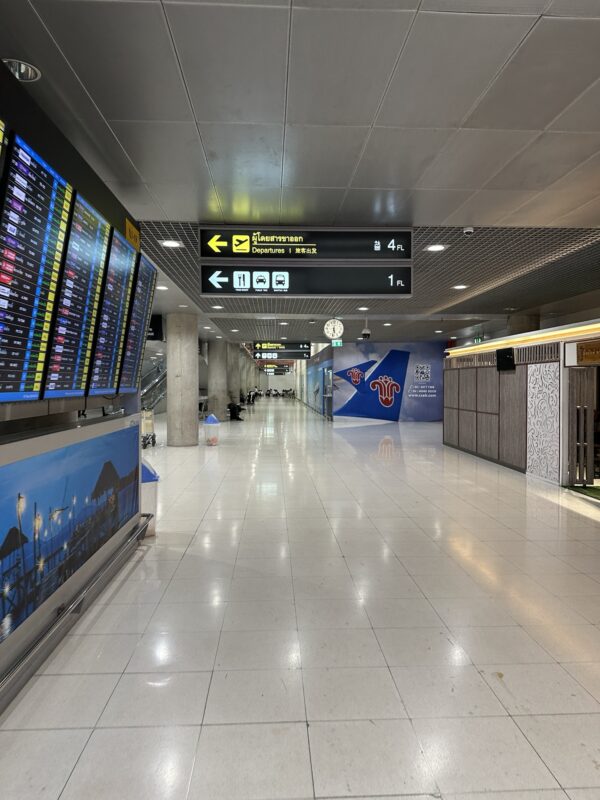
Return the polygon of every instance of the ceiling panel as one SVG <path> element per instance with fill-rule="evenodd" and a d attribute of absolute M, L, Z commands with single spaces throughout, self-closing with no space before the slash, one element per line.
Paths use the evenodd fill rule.
<path fill-rule="evenodd" d="M 333 225 L 339 208 L 345 193 L 341 188 L 316 189 L 310 188 L 283 188 L 281 198 L 281 224 L 308 225 Z"/>
<path fill-rule="evenodd" d="M 148 184 L 149 190 L 156 198 L 170 220 L 195 221 L 200 218 L 215 222 L 221 222 L 223 219 L 216 191 L 210 186 L 201 187 L 196 183 L 185 183 L 158 182 Z"/>
<path fill-rule="evenodd" d="M 255 188 L 244 185 L 239 186 L 218 186 L 218 194 L 225 221 L 230 224 L 237 223 L 243 223 L 278 224 L 280 211 L 280 200 L 281 190 L 273 188 Z"/>
<path fill-rule="evenodd" d="M 283 126 L 274 125 L 218 124 L 201 124 L 200 132 L 214 181 L 218 185 L 230 185 L 234 184 L 248 187 L 267 188 L 281 187 Z"/>
<path fill-rule="evenodd" d="M 395 10 L 400 11 L 417 10 L 420 0 L 293 0 L 294 7 L 302 8 L 349 9 L 378 10 Z"/>
<path fill-rule="evenodd" d="M 147 186 L 141 182 L 127 183 L 116 181 L 107 181 L 108 187 L 128 210 L 135 219 L 153 218 L 163 218 L 166 213 L 164 208 L 158 203 L 156 199 L 150 192 Z"/>
<path fill-rule="evenodd" d="M 552 0 L 549 8 L 546 13 L 552 15 L 572 17 L 596 17 L 600 18 L 600 0 Z"/>
<path fill-rule="evenodd" d="M 193 180 L 201 187 L 208 187 L 211 181 L 195 123 L 143 122 L 112 122 L 111 126 L 122 145 L 145 182 L 189 182 Z M 163 157 L 166 146 L 170 152 L 168 160 Z"/>
<path fill-rule="evenodd" d="M 533 226 L 543 225 L 545 220 L 550 219 L 554 220 L 579 208 L 583 204 L 579 190 L 571 190 L 557 191 L 549 190 L 539 194 L 525 203 L 518 209 L 502 220 L 502 225 Z M 594 198 L 600 194 L 600 185 L 594 194 Z"/>
<path fill-rule="evenodd" d="M 357 188 L 409 188 L 414 187 L 427 167 L 429 167 L 452 134 L 452 130 L 380 128 L 375 128 L 370 137 L 353 180 L 353 186 Z"/>
<path fill-rule="evenodd" d="M 437 191 L 417 190 L 411 195 L 409 203 L 410 215 L 410 225 L 442 225 L 447 217 L 463 204 L 473 193 L 469 190 L 441 190 Z"/>
<path fill-rule="evenodd" d="M 548 132 L 543 134 L 505 167 L 487 184 L 487 188 L 500 189 L 544 189 L 600 150 L 600 133 L 570 133 Z"/>
<path fill-rule="evenodd" d="M 438 11 L 468 13 L 528 14 L 541 14 L 548 4 L 548 0 L 424 0 L 421 7 L 422 11 Z"/>
<path fill-rule="evenodd" d="M 525 17 L 419 13 L 416 20 L 383 104 L 377 124 L 413 127 L 456 127 L 485 89 L 530 27 L 532 21 Z"/>
<path fill-rule="evenodd" d="M 192 116 L 177 64 L 161 6 L 154 3 L 126 2 L 89 2 L 85 0 L 35 0 L 34 5 L 105 117 L 123 120 L 189 120 Z"/>
<path fill-rule="evenodd" d="M 514 210 L 537 194 L 533 191 L 487 190 L 482 190 L 475 193 L 455 211 L 443 221 L 445 225 L 477 226 L 491 226 L 499 224 L 500 220 L 504 218 Z"/>
<path fill-rule="evenodd" d="M 203 122 L 234 122 L 283 123 L 284 114 L 285 82 L 289 11 L 276 7 L 183 4 L 168 4 L 167 13 L 182 63 L 197 119 Z"/>
<path fill-rule="evenodd" d="M 542 18 L 481 101 L 467 121 L 467 127 L 486 128 L 537 129 L 544 128 L 571 102 L 600 76 L 600 20 L 585 20 Z"/>
<path fill-rule="evenodd" d="M 350 189 L 347 193 L 339 212 L 336 222 L 341 225 L 383 225 L 406 224 L 405 220 L 409 218 L 411 190 L 357 189 Z"/>
<path fill-rule="evenodd" d="M 288 123 L 342 124 L 359 125 L 370 124 L 376 111 L 413 16 L 410 12 L 377 12 L 318 9 L 298 9 L 293 12 L 287 115 Z"/>
<path fill-rule="evenodd" d="M 600 197 L 598 197 L 564 216 L 557 219 L 555 223 L 569 227 L 585 227 L 593 225 L 597 225 L 600 218 Z M 600 261 L 600 256 L 590 267 L 596 273 L 600 273 L 599 265 Z"/>
<path fill-rule="evenodd" d="M 537 136 L 536 132 L 513 131 L 476 130 L 463 129 L 456 132 L 418 182 L 419 188 L 432 189 L 477 189 L 483 187 L 491 177 L 523 148 Z"/>
<path fill-rule="evenodd" d="M 325 187 L 345 187 L 349 183 L 370 128 L 350 126 L 287 126 L 285 138 L 284 179 L 284 186 Z"/>
<path fill-rule="evenodd" d="M 574 131 L 600 131 L 600 81 L 597 81 L 588 89 L 555 120 L 550 127 L 557 130 Z"/>

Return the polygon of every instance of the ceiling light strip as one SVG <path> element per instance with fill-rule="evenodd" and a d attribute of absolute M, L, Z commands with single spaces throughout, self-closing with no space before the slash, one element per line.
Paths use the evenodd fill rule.
<path fill-rule="evenodd" d="M 586 337 L 600 334 L 600 320 L 596 320 L 586 324 L 577 326 L 566 326 L 538 331 L 529 332 L 487 341 L 481 344 L 448 349 L 446 352 L 448 357 L 453 358 L 474 354 L 493 351 L 505 347 L 519 347 L 534 344 L 544 344 L 574 338 Z"/>

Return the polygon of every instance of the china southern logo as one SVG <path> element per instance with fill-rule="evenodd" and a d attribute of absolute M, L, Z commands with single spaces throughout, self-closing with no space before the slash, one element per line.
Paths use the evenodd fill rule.
<path fill-rule="evenodd" d="M 369 385 L 372 391 L 378 391 L 378 398 L 381 405 L 387 408 L 391 407 L 394 402 L 394 396 L 401 391 L 401 386 L 390 376 L 384 375 L 375 380 L 371 381 Z"/>
<path fill-rule="evenodd" d="M 350 379 L 352 384 L 355 386 L 359 385 L 361 381 L 364 377 L 364 372 L 356 367 L 348 370 L 346 374 Z"/>

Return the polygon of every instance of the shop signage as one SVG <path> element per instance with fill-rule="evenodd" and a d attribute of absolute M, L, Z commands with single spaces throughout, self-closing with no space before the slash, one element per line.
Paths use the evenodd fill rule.
<path fill-rule="evenodd" d="M 587 366 L 600 365 L 600 340 L 592 340 L 594 341 L 589 341 L 577 343 L 577 364 L 580 366 Z"/>
<path fill-rule="evenodd" d="M 412 267 L 402 266 L 374 267 L 330 266 L 308 267 L 303 266 L 247 269 L 238 266 L 217 268 L 204 264 L 201 268 L 202 293 L 216 295 L 255 295 L 333 296 L 348 295 L 358 297 L 365 295 L 371 297 L 395 295 L 410 296 L 412 291 Z"/>
<path fill-rule="evenodd" d="M 311 230 L 295 230 L 274 228 L 257 230 L 245 229 L 201 229 L 200 254 L 202 259 L 263 259 L 284 261 L 297 259 L 328 260 L 407 260 L 412 258 L 412 231 L 408 230 Z"/>

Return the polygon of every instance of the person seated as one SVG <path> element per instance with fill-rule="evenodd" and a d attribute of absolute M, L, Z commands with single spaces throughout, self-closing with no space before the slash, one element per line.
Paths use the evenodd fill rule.
<path fill-rule="evenodd" d="M 227 406 L 230 416 L 230 421 L 243 421 L 243 419 L 240 415 L 242 409 L 240 405 L 235 402 L 232 395 L 230 393 L 230 401 Z"/>

